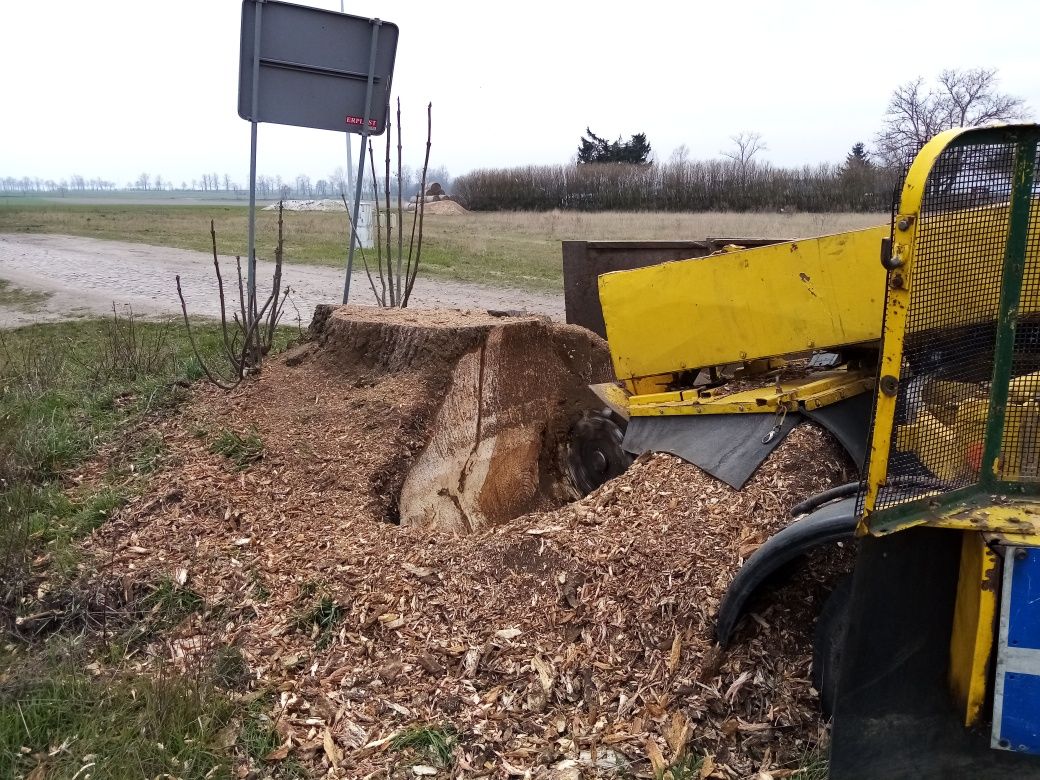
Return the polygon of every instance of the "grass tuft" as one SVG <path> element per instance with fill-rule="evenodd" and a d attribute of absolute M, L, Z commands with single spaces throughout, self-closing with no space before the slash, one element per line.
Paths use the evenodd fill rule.
<path fill-rule="evenodd" d="M 262 440 L 255 430 L 242 434 L 226 429 L 221 429 L 218 433 L 210 447 L 211 451 L 221 455 L 234 462 L 240 470 L 262 459 L 264 452 L 264 446 Z"/>
<path fill-rule="evenodd" d="M 281 745 L 281 738 L 271 720 L 263 711 L 260 700 L 251 703 L 242 724 L 239 736 L 238 745 L 252 761 L 266 768 L 262 776 L 284 780 L 301 780 L 307 777 L 306 771 L 294 758 L 290 757 L 277 763 L 268 761 L 267 757 Z"/>
<path fill-rule="evenodd" d="M 202 611 L 205 606 L 205 601 L 199 594 L 168 579 L 162 579 L 151 592 L 144 597 L 142 606 L 162 622 L 169 625 L 176 624 L 189 615 Z"/>
<path fill-rule="evenodd" d="M 699 780 L 700 776 L 700 771 L 704 761 L 703 757 L 690 755 L 683 753 L 680 757 L 667 768 L 661 775 L 661 780 Z"/>
<path fill-rule="evenodd" d="M 454 750 L 457 743 L 457 735 L 451 727 L 420 726 L 407 730 L 400 734 L 391 741 L 390 748 L 396 751 L 411 751 L 419 757 L 431 759 L 438 767 L 450 768 L 454 762 Z"/>
<path fill-rule="evenodd" d="M 226 646 L 218 649 L 214 657 L 214 678 L 218 684 L 226 688 L 233 689 L 244 686 L 248 681 L 250 677 L 249 667 L 240 649 L 233 646 Z"/>
<path fill-rule="evenodd" d="M 827 780 L 829 773 L 829 765 L 826 746 L 818 744 L 803 755 L 795 772 L 791 776 L 793 780 Z"/>

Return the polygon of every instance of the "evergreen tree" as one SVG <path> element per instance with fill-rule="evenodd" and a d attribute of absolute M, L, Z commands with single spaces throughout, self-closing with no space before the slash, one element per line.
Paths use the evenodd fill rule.
<path fill-rule="evenodd" d="M 616 141 L 609 141 L 598 136 L 587 127 L 586 135 L 581 138 L 577 153 L 577 160 L 578 164 L 593 163 L 613 163 L 646 164 L 651 153 L 651 148 L 644 133 L 633 134 L 628 142 L 622 142 L 620 135 Z"/>
<path fill-rule="evenodd" d="M 845 159 L 844 170 L 849 170 L 867 168 L 873 167 L 873 164 L 863 142 L 856 142 Z"/>

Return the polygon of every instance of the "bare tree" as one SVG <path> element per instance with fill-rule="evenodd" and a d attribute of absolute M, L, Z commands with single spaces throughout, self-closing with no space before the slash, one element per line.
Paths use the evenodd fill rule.
<path fill-rule="evenodd" d="M 721 152 L 724 156 L 732 160 L 737 169 L 742 189 L 746 186 L 755 167 L 755 156 L 760 152 L 769 150 L 762 140 L 761 134 L 757 132 L 749 132 L 745 131 L 730 137 L 736 149 Z"/>
<path fill-rule="evenodd" d="M 1026 118 L 1029 112 L 1024 101 L 1020 98 L 999 92 L 997 69 L 976 68 L 968 70 L 947 69 L 941 72 L 934 86 L 929 87 L 922 76 L 905 83 L 895 89 L 890 98 L 882 129 L 876 138 L 877 154 L 885 164 L 898 167 L 936 134 L 950 128 L 977 126 L 998 121 L 1012 121 Z"/>

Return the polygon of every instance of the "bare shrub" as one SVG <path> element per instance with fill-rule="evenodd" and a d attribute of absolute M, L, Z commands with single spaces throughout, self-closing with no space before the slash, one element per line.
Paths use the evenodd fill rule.
<path fill-rule="evenodd" d="M 845 211 L 887 211 L 898 176 L 894 170 L 875 166 L 856 177 L 844 176 L 844 167 L 828 164 L 783 169 L 755 159 L 723 159 L 690 161 L 681 157 L 669 162 L 645 166 L 591 164 L 534 166 L 477 170 L 455 179 L 454 196 L 468 209 L 482 211 L 511 210 L 539 211 L 561 209 L 592 211 L 805 211 L 816 212 Z"/>
<path fill-rule="evenodd" d="M 283 227 L 283 202 L 279 200 L 277 241 L 271 293 L 258 311 L 254 291 L 245 294 L 240 256 L 236 256 L 237 279 L 239 292 L 239 312 L 232 312 L 233 326 L 229 326 L 224 284 L 217 252 L 215 225 L 212 219 L 210 229 L 214 267 L 217 280 L 221 315 L 222 355 L 227 364 L 224 373 L 210 366 L 200 352 L 195 340 L 180 281 L 180 275 L 176 275 L 176 286 L 182 309 L 183 319 L 194 353 L 205 376 L 212 383 L 226 390 L 233 389 L 248 375 L 259 371 L 264 357 L 270 350 L 291 288 L 287 287 L 283 290 L 281 285 L 284 248 Z"/>

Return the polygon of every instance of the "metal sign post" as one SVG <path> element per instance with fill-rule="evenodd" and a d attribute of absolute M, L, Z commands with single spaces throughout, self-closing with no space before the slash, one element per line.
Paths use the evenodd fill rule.
<path fill-rule="evenodd" d="M 346 191 L 351 193 L 354 189 L 353 158 L 352 153 L 352 133 L 345 133 L 346 143 L 346 157 L 347 161 L 346 172 Z M 356 236 L 355 234 L 358 228 L 356 223 L 352 223 L 348 238 L 350 245 L 348 252 L 352 249 Z M 345 4 L 344 0 L 340 0 L 340 13 L 345 13 Z M 362 150 L 362 157 L 364 157 L 364 147 Z"/>
<path fill-rule="evenodd" d="M 258 113 L 260 53 L 260 47 L 262 24 L 262 13 L 264 0 L 257 0 L 255 16 L 251 86 L 250 157 L 249 185 L 250 189 L 249 202 L 247 271 L 247 293 L 246 320 L 242 327 L 247 330 L 256 318 L 256 288 L 255 284 L 256 268 L 255 243 L 255 211 L 258 122 L 256 118 Z"/>
<path fill-rule="evenodd" d="M 349 299 L 355 243 L 353 236 L 358 220 L 362 190 L 364 165 L 364 152 L 369 132 L 372 94 L 375 76 L 374 72 L 378 45 L 379 33 L 382 22 L 377 19 L 372 19 L 372 37 L 370 53 L 370 58 L 361 136 L 362 153 L 359 162 L 354 199 L 351 234 L 346 268 L 342 303 L 347 304 Z"/>
<path fill-rule="evenodd" d="M 249 307 L 247 317 L 256 318 L 255 265 L 255 211 L 257 126 L 260 121 L 361 134 L 363 145 L 368 136 L 382 134 L 388 125 L 390 90 L 399 32 L 396 24 L 273 0 L 243 0 L 240 55 L 238 114 L 251 122 L 249 248 L 247 279 Z M 352 226 L 356 226 L 359 216 L 364 164 L 362 152 L 356 183 Z M 352 228 L 343 301 L 348 299 L 355 243 Z"/>

